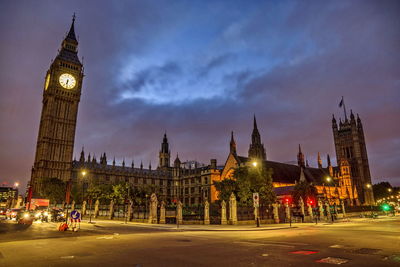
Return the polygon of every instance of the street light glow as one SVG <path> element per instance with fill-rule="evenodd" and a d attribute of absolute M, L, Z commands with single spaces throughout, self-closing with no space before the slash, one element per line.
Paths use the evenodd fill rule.
<path fill-rule="evenodd" d="M 14 184 L 15 187 L 18 187 L 19 185 L 18 181 L 17 183 L 16 181 Z"/>
<path fill-rule="evenodd" d="M 367 183 L 369 184 L 366 184 L 367 189 L 368 188 L 371 188 L 371 184 Z"/>
<path fill-rule="evenodd" d="M 81 173 L 83 177 L 84 176 L 86 175 L 86 171 L 82 171 Z"/>
<path fill-rule="evenodd" d="M 331 181 L 331 177 L 327 176 L 329 177 L 326 177 L 326 181 L 329 182 Z"/>
<path fill-rule="evenodd" d="M 257 162 L 255 161 L 251 164 L 255 167 L 257 167 Z"/>

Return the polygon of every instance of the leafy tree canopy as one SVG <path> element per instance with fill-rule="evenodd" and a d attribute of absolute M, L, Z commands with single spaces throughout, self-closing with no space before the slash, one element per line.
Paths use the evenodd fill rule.
<path fill-rule="evenodd" d="M 373 191 L 375 200 L 377 200 L 383 198 L 389 197 L 389 196 L 398 194 L 400 192 L 400 188 L 398 187 L 392 187 L 392 185 L 388 182 L 381 182 L 377 184 L 374 184 L 373 187 Z"/>
<path fill-rule="evenodd" d="M 45 198 L 50 200 L 51 205 L 64 202 L 65 198 L 66 190 L 66 183 L 60 179 L 56 178 L 43 178 L 41 182 L 44 184 L 43 189 L 41 193 L 41 197 Z"/>
<path fill-rule="evenodd" d="M 261 204 L 270 204 L 274 202 L 276 198 L 273 188 L 272 181 L 272 169 L 267 170 L 264 166 L 256 167 L 249 167 L 245 166 L 236 168 L 233 175 L 233 179 L 226 179 L 222 181 L 213 183 L 219 193 L 221 199 L 228 201 L 231 193 L 234 192 L 240 204 L 249 206 L 253 204 L 253 193 L 259 193 L 260 199 Z"/>
<path fill-rule="evenodd" d="M 308 200 L 314 200 L 314 202 L 316 198 L 318 193 L 316 187 L 306 181 L 301 181 L 296 184 L 294 189 L 292 193 L 292 196 L 294 203 L 298 203 L 300 199 L 300 197 L 303 199 L 304 203 Z"/>

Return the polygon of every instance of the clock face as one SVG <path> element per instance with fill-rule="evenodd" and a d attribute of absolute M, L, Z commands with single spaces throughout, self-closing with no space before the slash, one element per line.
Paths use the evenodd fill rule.
<path fill-rule="evenodd" d="M 76 80 L 75 79 L 71 74 L 65 73 L 61 75 L 60 74 L 59 81 L 60 85 L 66 89 L 72 89 L 74 88 L 76 84 Z"/>
<path fill-rule="evenodd" d="M 49 85 L 50 79 L 50 74 L 48 74 L 45 81 L 45 90 L 47 90 Z"/>

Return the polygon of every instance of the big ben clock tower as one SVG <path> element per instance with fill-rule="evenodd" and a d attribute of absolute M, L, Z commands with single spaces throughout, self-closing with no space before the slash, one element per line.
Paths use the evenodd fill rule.
<path fill-rule="evenodd" d="M 62 43 L 60 51 L 47 72 L 44 81 L 42 108 L 39 130 L 36 149 L 35 159 L 30 182 L 34 195 L 41 195 L 43 187 L 47 185 L 42 182 L 49 178 L 57 178 L 64 181 L 68 181 L 71 177 L 72 160 L 77 118 L 83 78 L 83 66 L 78 57 L 77 52 L 78 42 L 76 38 L 74 29 L 75 15 L 74 15 L 70 29 Z"/>

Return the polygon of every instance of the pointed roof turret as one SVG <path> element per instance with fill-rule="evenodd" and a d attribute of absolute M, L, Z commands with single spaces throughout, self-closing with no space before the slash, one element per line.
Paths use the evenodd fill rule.
<path fill-rule="evenodd" d="M 249 158 L 258 159 L 263 161 L 267 159 L 265 149 L 263 143 L 262 145 L 260 134 L 257 127 L 257 124 L 255 115 L 254 114 L 253 125 L 253 130 L 251 140 L 252 141 L 250 145 L 248 154 Z"/>
<path fill-rule="evenodd" d="M 134 159 L 132 159 L 131 167 L 134 168 Z"/>
<path fill-rule="evenodd" d="M 115 166 L 116 162 L 115 161 L 115 155 L 113 159 L 112 165 Z"/>
<path fill-rule="evenodd" d="M 305 167 L 305 160 L 304 155 L 301 150 L 301 146 L 299 143 L 299 151 L 297 157 L 298 162 L 298 166 L 303 167 Z"/>
<path fill-rule="evenodd" d="M 169 151 L 169 147 L 168 140 L 166 132 L 165 132 L 163 137 L 163 141 L 161 145 L 161 151 L 159 152 L 163 153 L 167 153 L 168 155 Z"/>
<path fill-rule="evenodd" d="M 320 152 L 318 152 L 318 157 L 317 155 L 318 159 L 317 158 L 318 161 L 318 168 L 322 168 L 322 160 L 320 156 Z"/>
<path fill-rule="evenodd" d="M 80 160 L 78 161 L 82 162 L 85 162 L 85 157 L 84 148 L 82 145 L 82 150 L 80 154 Z"/>
<path fill-rule="evenodd" d="M 140 169 L 143 169 L 143 164 L 141 160 Z"/>
<path fill-rule="evenodd" d="M 105 151 L 103 154 L 102 164 L 107 165 L 107 159 Z"/>
<path fill-rule="evenodd" d="M 75 34 L 74 25 L 76 16 L 75 13 L 73 14 L 72 23 L 70 29 L 66 37 L 66 39 L 70 39 L 77 42 L 77 39 Z"/>
<path fill-rule="evenodd" d="M 177 152 L 176 158 L 174 162 L 174 166 L 177 167 L 179 167 L 181 163 L 180 159 L 179 158 L 178 154 Z"/>
<path fill-rule="evenodd" d="M 351 124 L 355 125 L 356 123 L 355 117 L 352 111 L 352 110 L 351 108 L 350 119 Z"/>
<path fill-rule="evenodd" d="M 331 155 L 327 154 L 327 161 L 328 167 L 332 165 L 331 164 L 330 156 Z"/>
<path fill-rule="evenodd" d="M 306 180 L 303 167 L 300 167 L 300 176 L 299 181 L 302 182 L 306 182 Z"/>
<path fill-rule="evenodd" d="M 74 25 L 75 21 L 75 13 L 72 20 L 72 23 L 69 31 L 62 42 L 61 49 L 58 54 L 56 58 L 56 60 L 60 60 L 65 61 L 82 66 L 77 54 L 78 49 L 78 42 L 75 33 Z"/>
<path fill-rule="evenodd" d="M 150 171 L 152 167 L 151 164 L 151 160 L 149 163 L 149 169 Z"/>
<path fill-rule="evenodd" d="M 125 167 L 125 159 L 123 157 L 122 167 Z"/>
<path fill-rule="evenodd" d="M 236 143 L 234 139 L 234 134 L 232 130 L 231 134 L 230 149 L 230 153 L 236 155 Z"/>
<path fill-rule="evenodd" d="M 362 128 L 362 123 L 358 113 L 357 114 L 357 126 L 358 128 Z"/>
<path fill-rule="evenodd" d="M 257 126 L 256 117 L 254 113 L 253 125 L 254 129 L 257 129 Z"/>

